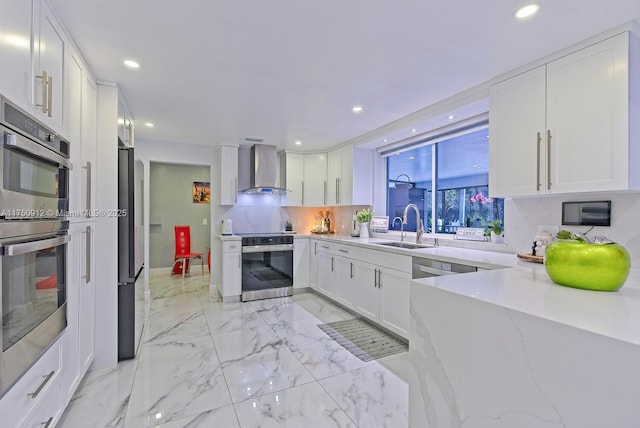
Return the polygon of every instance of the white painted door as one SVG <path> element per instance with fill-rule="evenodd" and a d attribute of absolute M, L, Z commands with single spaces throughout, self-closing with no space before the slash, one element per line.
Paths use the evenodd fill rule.
<path fill-rule="evenodd" d="M 353 285 L 354 294 L 353 305 L 354 310 L 373 321 L 380 322 L 380 297 L 378 285 L 378 274 L 379 270 L 378 266 L 365 262 L 357 261 L 354 268 L 355 269 Z"/>
<path fill-rule="evenodd" d="M 337 149 L 328 153 L 327 182 L 327 205 L 337 205 L 339 202 L 339 189 L 338 189 L 341 172 L 341 150 Z"/>
<path fill-rule="evenodd" d="M 240 251 L 240 243 L 223 243 L 222 265 L 221 294 L 224 297 L 236 297 L 241 295 L 242 258 L 242 254 Z M 238 246 L 236 248 L 231 248 L 226 251 L 224 249 L 225 246 L 230 246 L 232 245 Z"/>
<path fill-rule="evenodd" d="M 335 299 L 340 303 L 347 307 L 352 307 L 354 300 L 358 297 L 355 295 L 354 284 L 354 269 L 355 271 L 354 260 L 350 258 L 339 256 L 335 256 L 336 281 L 337 285 L 335 295 Z"/>
<path fill-rule="evenodd" d="M 309 239 L 294 239 L 293 265 L 294 263 L 293 270 L 294 275 L 293 286 L 295 288 L 301 288 L 309 286 Z"/>
<path fill-rule="evenodd" d="M 31 109 L 33 88 L 31 67 L 32 63 L 31 47 L 32 41 L 31 37 L 32 27 L 32 2 L 24 0 L 1 0 L 0 5 L 0 58 L 2 58 L 2 78 L 0 82 L 0 91 L 12 101 L 26 110 Z"/>
<path fill-rule="evenodd" d="M 287 206 L 298 206 L 303 205 L 303 187 L 304 174 L 303 170 L 304 166 L 304 157 L 302 154 L 292 153 L 285 153 L 281 159 L 285 161 L 283 166 L 284 176 L 283 185 L 288 191 L 283 196 L 282 201 L 282 205 Z"/>
<path fill-rule="evenodd" d="M 94 358 L 95 340 L 95 259 L 94 243 L 95 241 L 95 225 L 92 223 L 85 223 L 81 232 L 82 239 L 80 250 L 80 265 L 79 304 L 78 348 L 80 377 L 84 376 Z"/>
<path fill-rule="evenodd" d="M 220 146 L 219 148 L 220 192 L 220 205 L 233 205 L 237 202 L 238 186 L 238 147 L 232 146 Z"/>
<path fill-rule="evenodd" d="M 305 154 L 303 159 L 304 165 L 303 169 L 304 173 L 303 179 L 304 183 L 304 189 L 303 202 L 305 206 L 322 206 L 327 204 L 327 154 L 323 153 L 319 154 Z"/>
<path fill-rule="evenodd" d="M 490 88 L 489 151 L 490 168 L 489 179 L 489 195 L 493 197 L 504 197 L 534 195 L 545 192 L 545 135 L 546 131 L 545 112 L 545 65 L 494 85 Z"/>
<path fill-rule="evenodd" d="M 551 139 L 546 143 L 550 145 L 549 185 L 550 192 L 557 193 L 588 191 L 622 190 L 628 188 L 629 158 L 629 35 L 625 33 L 593 45 L 547 64 L 547 124 Z"/>
<path fill-rule="evenodd" d="M 386 268 L 380 268 L 378 286 L 380 293 L 380 322 L 383 326 L 400 335 L 406 338 L 409 338 L 409 303 L 411 274 Z"/>
<path fill-rule="evenodd" d="M 318 264 L 318 287 L 319 291 L 331 298 L 335 299 L 336 289 L 337 288 L 336 279 L 335 261 L 334 256 L 327 252 L 321 251 L 317 254 Z"/>
<path fill-rule="evenodd" d="M 351 144 L 341 149 L 341 171 L 339 183 L 339 205 L 351 205 L 353 200 L 353 186 L 354 162 L 354 145 Z"/>
<path fill-rule="evenodd" d="M 318 248 L 319 242 L 316 240 L 310 240 L 309 245 L 309 286 L 313 289 L 319 289 L 319 283 L 318 266 L 319 262 L 318 255 Z"/>

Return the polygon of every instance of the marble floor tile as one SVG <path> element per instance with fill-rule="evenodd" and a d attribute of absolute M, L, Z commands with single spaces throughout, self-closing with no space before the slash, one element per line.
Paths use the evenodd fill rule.
<path fill-rule="evenodd" d="M 287 348 L 283 347 L 274 351 L 266 351 L 251 355 L 239 360 L 228 363 L 223 366 L 223 372 L 228 386 L 232 401 L 236 403 L 252 398 L 279 391 L 314 381 L 313 377 Z"/>
<path fill-rule="evenodd" d="M 308 384 L 242 402 L 234 405 L 242 428 L 358 428 L 316 381 Z"/>
<path fill-rule="evenodd" d="M 390 356 L 377 360 L 377 362 L 391 371 L 399 377 L 406 382 L 408 382 L 409 373 L 410 369 L 409 362 L 409 355 L 408 351 L 400 354 Z"/>
<path fill-rule="evenodd" d="M 280 321 L 292 321 L 307 318 L 317 318 L 314 314 L 295 302 L 292 301 L 269 307 L 258 307 L 256 311 L 268 325 L 274 324 Z"/>
<path fill-rule="evenodd" d="M 202 305 L 209 329 L 212 334 L 217 334 L 227 332 L 266 326 L 267 325 L 264 321 L 253 308 L 253 305 L 242 303 L 228 303 L 203 301 Z"/>
<path fill-rule="evenodd" d="M 311 373 L 315 379 L 320 379 L 363 367 L 374 362 L 363 362 L 319 329 L 317 325 L 323 322 L 315 318 L 307 318 L 302 320 L 286 321 L 281 321 L 271 326 L 278 336 L 282 338 L 284 343 Z"/>
<path fill-rule="evenodd" d="M 158 428 L 210 428 L 214 427 L 227 428 L 240 428 L 234 407 L 230 405 L 198 414 L 172 421 L 158 426 Z"/>
<path fill-rule="evenodd" d="M 85 376 L 64 413 L 58 423 L 58 427 L 89 427 L 122 428 L 124 424 L 125 415 L 130 397 L 137 364 L 137 360 L 130 360 L 119 363 L 116 369 L 106 369 L 90 371 Z"/>
<path fill-rule="evenodd" d="M 318 381 L 347 414 L 359 427 L 376 428 L 403 427 L 408 426 L 408 387 L 406 382 L 390 371 L 378 364 L 370 366 Z"/>
<path fill-rule="evenodd" d="M 239 330 L 213 335 L 213 341 L 216 348 L 219 360 L 223 366 L 250 356 L 264 352 L 279 350 L 283 345 L 282 339 L 274 333 L 269 326 Z"/>
<path fill-rule="evenodd" d="M 356 316 L 312 292 L 302 293 L 293 295 L 293 301 L 311 313 L 320 320 L 325 323 L 341 321 L 356 318 Z"/>
<path fill-rule="evenodd" d="M 192 415 L 231 404 L 230 397 L 215 350 L 211 337 L 200 336 L 164 343 L 143 345 L 140 352 L 138 366 L 125 420 L 125 428 L 136 428 L 156 426 L 161 423 Z"/>

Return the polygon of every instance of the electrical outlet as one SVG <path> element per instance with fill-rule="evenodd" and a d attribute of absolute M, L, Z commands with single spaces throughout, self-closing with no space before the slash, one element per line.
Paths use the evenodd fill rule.
<path fill-rule="evenodd" d="M 208 224 L 208 220 L 205 218 L 202 219 L 202 224 L 206 226 Z"/>

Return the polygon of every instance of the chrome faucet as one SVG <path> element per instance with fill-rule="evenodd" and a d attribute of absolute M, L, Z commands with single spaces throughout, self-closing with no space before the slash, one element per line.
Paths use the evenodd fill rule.
<path fill-rule="evenodd" d="M 420 217 L 419 208 L 414 204 L 408 204 L 404 210 L 403 217 L 403 221 L 402 219 L 403 224 L 407 224 L 407 217 L 408 211 L 411 207 L 415 211 L 416 215 L 416 243 L 419 244 L 421 243 L 421 239 L 424 232 L 424 226 L 421 218 Z"/>
<path fill-rule="evenodd" d="M 394 226 L 397 219 L 398 220 L 400 221 L 401 229 L 401 242 L 403 242 L 405 236 L 403 219 L 400 217 L 395 217 L 392 222 L 392 226 Z"/>

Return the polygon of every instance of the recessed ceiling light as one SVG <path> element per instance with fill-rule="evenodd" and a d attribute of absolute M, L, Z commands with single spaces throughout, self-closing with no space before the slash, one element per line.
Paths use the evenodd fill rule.
<path fill-rule="evenodd" d="M 299 141 L 295 141 L 295 145 L 302 145 L 302 142 L 298 140 Z"/>
<path fill-rule="evenodd" d="M 127 60 L 124 61 L 124 65 L 130 68 L 131 68 L 135 69 L 140 68 L 140 64 L 137 62 L 136 61 L 127 59 Z"/>
<path fill-rule="evenodd" d="M 471 167 L 475 168 L 479 168 L 481 167 L 477 164 L 475 164 Z"/>
<path fill-rule="evenodd" d="M 411 160 L 415 159 L 415 157 L 413 156 L 409 156 L 410 161 Z"/>
<path fill-rule="evenodd" d="M 514 16 L 518 19 L 525 19 L 530 17 L 534 15 L 538 12 L 540 6 L 536 3 L 531 3 L 524 5 L 519 8 L 515 11 Z"/>
<path fill-rule="evenodd" d="M 383 142 L 386 143 L 388 142 L 388 139 L 384 139 Z"/>
<path fill-rule="evenodd" d="M 453 115 L 449 115 L 448 118 L 450 120 L 454 119 L 456 117 Z"/>
<path fill-rule="evenodd" d="M 359 113 L 363 111 L 363 107 L 357 105 L 352 108 L 352 112 L 357 113 Z"/>
<path fill-rule="evenodd" d="M 413 133 L 417 132 L 417 129 L 412 129 L 411 132 Z"/>
<path fill-rule="evenodd" d="M 150 122 L 146 122 L 144 123 L 145 127 L 152 128 L 154 127 L 154 124 Z"/>

